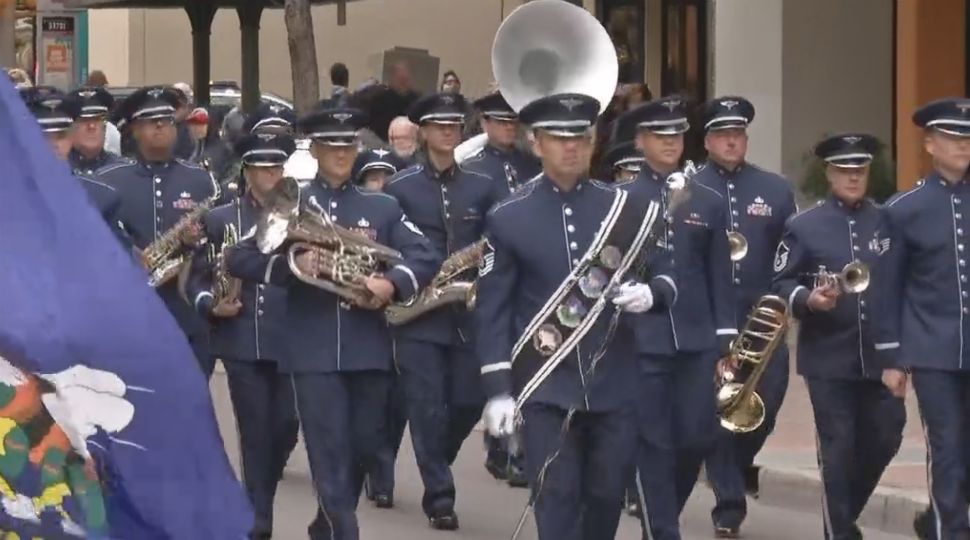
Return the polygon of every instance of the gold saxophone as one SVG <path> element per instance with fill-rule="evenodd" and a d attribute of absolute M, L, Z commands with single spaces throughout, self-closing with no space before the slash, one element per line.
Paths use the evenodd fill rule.
<path fill-rule="evenodd" d="M 293 177 L 284 177 L 271 194 L 271 202 L 257 224 L 256 238 L 259 249 L 265 254 L 272 253 L 285 244 L 289 244 L 284 252 L 291 272 L 301 281 L 339 296 L 355 305 L 367 308 L 374 306 L 374 296 L 364 283 L 366 278 L 380 275 L 385 270 L 400 262 L 402 255 L 397 251 L 371 240 L 364 235 L 336 224 L 311 195 L 304 207 L 300 207 L 300 187 Z M 318 255 L 316 268 L 306 270 L 299 267 L 296 262 L 297 253 L 313 250 Z"/>
<path fill-rule="evenodd" d="M 213 196 L 205 200 L 189 212 L 180 218 L 178 222 L 142 251 L 141 256 L 143 263 L 149 274 L 149 285 L 156 288 L 162 286 L 178 275 L 183 266 L 188 260 L 188 256 L 180 253 L 182 246 L 182 237 L 191 225 L 199 222 L 218 197 L 218 192 Z"/>
<path fill-rule="evenodd" d="M 456 279 L 468 270 L 479 266 L 485 253 L 486 241 L 482 239 L 454 253 L 446 259 L 429 286 L 420 292 L 417 297 L 406 303 L 394 304 L 385 309 L 386 320 L 392 325 L 399 325 L 409 322 L 422 315 L 446 304 L 463 302 L 468 310 L 474 309 L 477 289 L 475 280 L 466 281 Z"/>
<path fill-rule="evenodd" d="M 788 305 L 782 298 L 772 295 L 765 295 L 760 298 L 753 308 L 739 336 L 732 344 L 728 358 L 741 369 L 747 368 L 748 374 L 743 382 L 734 382 L 734 372 L 726 372 L 719 382 L 716 399 L 718 416 L 723 427 L 734 433 L 747 433 L 755 430 L 763 423 L 765 416 L 765 406 L 762 399 L 756 392 L 757 386 L 776 348 L 780 345 L 788 325 Z"/>
<path fill-rule="evenodd" d="M 241 292 L 242 280 L 229 275 L 225 255 L 226 248 L 233 246 L 239 241 L 239 235 L 235 225 L 230 223 L 225 230 L 221 250 L 217 253 L 210 253 L 214 264 L 212 289 L 213 299 L 213 306 L 222 303 L 231 303 L 237 301 Z"/>

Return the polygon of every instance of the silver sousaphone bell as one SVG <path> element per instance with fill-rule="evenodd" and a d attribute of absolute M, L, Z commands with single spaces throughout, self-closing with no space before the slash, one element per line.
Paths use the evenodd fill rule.
<path fill-rule="evenodd" d="M 618 62 L 614 45 L 607 31 L 589 11 L 561 0 L 531 0 L 514 10 L 500 26 L 493 41 L 492 54 L 493 75 L 503 96 L 513 109 L 518 112 L 527 104 L 539 98 L 559 93 L 576 93 L 591 96 L 599 101 L 601 115 L 613 98 L 618 80 Z M 455 149 L 456 161 L 461 162 L 478 153 L 487 144 L 487 136 L 483 134 L 465 141 Z"/>

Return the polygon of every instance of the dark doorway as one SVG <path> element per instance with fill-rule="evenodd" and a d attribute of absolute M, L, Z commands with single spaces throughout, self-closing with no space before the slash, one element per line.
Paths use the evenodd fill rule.
<path fill-rule="evenodd" d="M 616 49 L 619 66 L 619 84 L 644 83 L 645 61 L 645 0 L 598 0 L 597 7 L 597 12 L 601 21 L 612 39 Z"/>

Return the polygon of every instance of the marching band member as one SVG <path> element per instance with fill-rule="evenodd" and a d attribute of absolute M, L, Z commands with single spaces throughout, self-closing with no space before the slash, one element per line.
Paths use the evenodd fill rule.
<path fill-rule="evenodd" d="M 531 126 L 536 139 L 535 147 L 543 165 L 543 174 L 490 210 L 485 231 L 489 248 L 479 274 L 479 295 L 475 315 L 477 330 L 476 343 L 487 401 L 483 419 L 493 436 L 508 436 L 515 429 L 516 403 L 512 390 L 528 388 L 537 378 L 515 368 L 535 356 L 511 358 L 517 336 L 526 333 L 524 349 L 534 349 L 536 356 L 554 352 L 563 342 L 563 333 L 572 328 L 570 301 L 556 307 L 554 294 L 577 268 L 609 218 L 617 198 L 627 196 L 587 177 L 593 150 L 592 131 L 600 107 L 596 99 L 580 94 L 558 94 L 536 99 L 520 110 L 521 121 Z M 636 364 L 621 352 L 628 346 L 628 329 L 621 323 L 610 340 L 612 306 L 600 314 L 576 348 L 547 374 L 521 406 L 522 437 L 539 538 L 543 540 L 607 539 L 615 536 L 621 509 L 622 493 L 630 474 L 636 439 Z M 673 299 L 673 288 L 631 283 L 622 286 L 612 303 L 629 312 L 661 309 Z M 630 196 L 626 204 L 635 204 L 638 225 L 647 202 Z M 538 315 L 549 321 L 533 330 L 525 326 Z M 611 268 L 614 256 L 601 255 L 602 265 Z M 578 287 L 584 296 L 594 280 Z"/>
<path fill-rule="evenodd" d="M 636 146 L 633 140 L 614 144 L 608 151 L 605 157 L 607 163 L 613 175 L 613 182 L 618 183 L 627 182 L 635 179 L 640 172 L 642 168 L 644 160 L 643 156 Z"/>
<path fill-rule="evenodd" d="M 363 125 L 361 112 L 351 109 L 320 109 L 301 119 L 297 126 L 313 141 L 311 151 L 319 163 L 319 176 L 300 191 L 301 211 L 325 212 L 334 222 L 402 253 L 403 261 L 382 275 L 366 277 L 363 283 L 374 299 L 363 308 L 330 292 L 298 280 L 288 264 L 286 253 L 261 254 L 255 237 L 240 242 L 226 253 L 229 273 L 244 280 L 280 285 L 287 289 L 285 324 L 290 336 L 280 357 L 280 369 L 290 375 L 299 419 L 303 431 L 319 512 L 308 530 L 311 539 L 358 539 L 359 531 L 355 511 L 365 472 L 373 469 L 376 454 L 382 443 L 392 363 L 391 337 L 381 310 L 390 301 L 407 301 L 427 285 L 441 262 L 420 230 L 406 218 L 394 197 L 362 190 L 351 182 L 351 171 L 357 152 L 356 132 Z M 309 250 L 297 254 L 294 263 L 301 273 L 314 276 L 320 260 L 319 251 Z"/>
<path fill-rule="evenodd" d="M 892 231 L 890 248 L 874 277 L 880 289 L 876 346 L 884 366 L 883 381 L 892 391 L 901 395 L 907 383 L 906 369 L 910 370 L 927 439 L 931 511 L 919 519 L 919 523 L 929 522 L 935 538 L 942 540 L 970 538 L 970 525 L 968 521 L 970 452 L 965 434 L 970 415 L 970 379 L 967 371 L 970 367 L 970 340 L 964 340 L 970 312 L 970 288 L 966 263 L 966 218 L 970 219 L 970 188 L 966 174 L 970 161 L 970 98 L 949 98 L 928 103 L 914 113 L 913 121 L 925 131 L 924 148 L 932 157 L 933 171 L 913 189 L 895 196 L 886 205 Z"/>
<path fill-rule="evenodd" d="M 76 120 L 81 112 L 81 103 L 69 95 L 65 95 L 53 87 L 39 86 L 21 90 L 21 96 L 28 108 L 38 120 L 41 130 L 57 158 L 68 163 L 71 151 L 72 137 Z M 121 200 L 115 189 L 108 185 L 90 178 L 75 171 L 75 176 L 84 188 L 89 200 L 121 242 L 125 249 L 129 247 L 119 215 Z"/>
<path fill-rule="evenodd" d="M 408 419 L 416 458 L 425 488 L 422 505 L 432 527 L 444 530 L 458 529 L 458 520 L 454 510 L 456 492 L 450 467 L 465 440 L 481 417 L 483 401 L 469 318 L 464 309 L 456 306 L 444 306 L 394 329 L 396 359 L 408 406 Z M 414 103 L 409 112 L 410 121 L 418 125 L 425 148 L 417 164 L 392 177 L 385 187 L 385 192 L 398 200 L 405 213 L 425 234 L 434 248 L 445 257 L 481 239 L 486 214 L 493 205 L 508 195 L 507 183 L 466 169 L 454 162 L 454 149 L 460 141 L 465 105 L 462 95 L 444 93 L 427 96 Z"/>
<path fill-rule="evenodd" d="M 363 151 L 358 156 L 353 169 L 353 175 L 356 183 L 366 190 L 370 191 L 381 192 L 390 178 L 398 172 L 390 151 L 378 148 Z"/>
<path fill-rule="evenodd" d="M 756 112 L 750 101 L 742 97 L 726 96 L 709 101 L 704 108 L 703 119 L 708 160 L 694 180 L 718 191 L 727 217 L 728 230 L 742 235 L 748 249 L 742 258 L 733 262 L 732 277 L 737 301 L 736 320 L 742 324 L 759 298 L 771 290 L 771 269 L 775 251 L 780 240 L 785 222 L 796 210 L 793 189 L 784 178 L 764 170 L 746 161 L 748 137 L 746 130 Z M 745 490 L 757 494 L 758 469 L 752 464 L 756 455 L 772 431 L 787 388 L 789 375 L 787 346 L 779 346 L 776 350 L 756 390 L 765 403 L 766 413 L 764 423 L 755 432 L 739 434 L 720 429 L 714 450 L 706 459 L 707 476 L 713 488 L 717 502 L 712 514 L 715 536 L 723 538 L 736 538 L 746 514 Z"/>
<path fill-rule="evenodd" d="M 805 377 L 815 417 L 819 467 L 822 478 L 825 539 L 839 540 L 863 537 L 855 523 L 900 444 L 905 420 L 904 392 L 892 393 L 879 381 L 883 371 L 876 362 L 871 328 L 872 298 L 887 291 L 873 291 L 860 273 L 827 280 L 818 275 L 825 271 L 837 276 L 848 263 L 862 263 L 867 268 L 876 268 L 890 241 L 884 209 L 865 197 L 869 166 L 878 144 L 874 137 L 864 134 L 844 134 L 825 139 L 816 146 L 815 154 L 826 162 L 826 173 L 830 186 L 829 198 L 789 219 L 774 259 L 775 293 L 788 300 L 792 314 L 800 321 L 797 355 L 799 375 Z"/>
<path fill-rule="evenodd" d="M 689 128 L 684 101 L 676 96 L 654 100 L 624 114 L 618 121 L 617 133 L 636 133 L 634 141 L 646 159 L 637 179 L 617 187 L 659 201 L 670 218 L 660 243 L 676 270 L 676 283 L 670 274 L 658 275 L 678 297 L 668 312 L 653 312 L 633 317 L 635 351 L 640 369 L 639 403 L 641 411 L 639 422 L 638 487 L 641 492 L 641 520 L 645 536 L 660 539 L 679 539 L 679 515 L 695 485 L 702 461 L 714 443 L 716 431 L 714 372 L 716 361 L 728 351 L 730 342 L 737 334 L 723 196 L 703 183 L 691 182 L 688 201 L 670 213 L 663 195 L 667 176 L 678 169 L 684 146 L 684 134 Z M 666 266 L 659 259 L 652 263 L 662 270 Z"/>
<path fill-rule="evenodd" d="M 105 144 L 107 121 L 108 115 L 114 104 L 114 99 L 110 93 L 103 88 L 80 87 L 69 94 L 80 103 L 80 112 L 75 121 L 75 126 L 73 132 L 73 145 L 69 157 L 72 168 L 78 173 L 89 176 L 93 175 L 102 168 L 125 160 L 105 150 Z"/>
<path fill-rule="evenodd" d="M 280 373 L 277 364 L 287 337 L 283 317 L 286 307 L 286 293 L 283 288 L 254 281 L 240 282 L 234 292 L 226 274 L 221 275 L 228 283 L 217 284 L 216 265 L 224 264 L 219 255 L 212 261 L 205 252 L 220 255 L 227 246 L 224 241 L 234 242 L 254 228 L 270 194 L 282 178 L 283 164 L 296 148 L 289 135 L 273 134 L 249 134 L 236 145 L 236 152 L 243 164 L 242 174 L 246 188 L 242 195 L 228 204 L 213 209 L 205 218 L 207 243 L 193 258 L 192 277 L 188 284 L 189 295 L 199 313 L 211 322 L 210 340 L 213 359 L 220 358 L 226 370 L 228 386 L 240 439 L 242 479 L 255 512 L 255 523 L 250 539 L 271 539 L 273 527 L 273 503 L 277 487 L 287 460 L 297 441 L 298 424 L 293 404 L 293 393 L 289 378 Z M 218 290 L 228 285 L 230 290 Z"/>
<path fill-rule="evenodd" d="M 462 162 L 462 166 L 506 183 L 510 192 L 527 182 L 541 172 L 539 164 L 535 157 L 520 150 L 516 146 L 519 128 L 518 116 L 499 91 L 480 98 L 472 103 L 481 116 L 483 129 L 487 137 L 487 144 L 476 154 Z"/>
<path fill-rule="evenodd" d="M 174 157 L 176 137 L 175 109 L 179 101 L 179 94 L 169 87 L 146 87 L 135 92 L 122 103 L 120 113 L 130 128 L 137 148 L 136 159 L 107 166 L 98 171 L 96 179 L 116 188 L 121 200 L 119 215 L 135 247 L 143 250 L 173 227 L 184 216 L 215 195 L 216 189 L 211 176 L 200 167 Z M 177 280 L 173 279 L 157 288 L 159 294 L 187 337 L 202 371 L 208 378 L 214 369 L 208 350 L 207 328 L 203 320 L 179 294 Z M 181 236 L 182 250 L 187 252 L 194 247 L 202 236 L 201 224 L 190 224 Z"/>

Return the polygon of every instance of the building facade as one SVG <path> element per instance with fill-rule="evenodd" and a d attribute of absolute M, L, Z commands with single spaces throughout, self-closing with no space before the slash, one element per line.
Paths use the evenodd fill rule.
<path fill-rule="evenodd" d="M 647 82 L 655 95 L 679 92 L 698 102 L 720 95 L 741 94 L 754 101 L 758 111 L 751 130 L 750 160 L 797 180 L 813 144 L 826 134 L 850 130 L 870 131 L 890 146 L 897 162 L 901 187 L 909 186 L 926 169 L 919 132 L 908 121 L 914 107 L 930 98 L 966 94 L 967 0 L 598 0 L 571 0 L 596 14 L 614 39 L 620 60 L 622 82 Z M 370 77 L 382 78 L 385 52 L 400 47 L 435 60 L 423 73 L 422 88 L 432 87 L 449 68 L 459 73 L 465 95 L 476 96 L 485 92 L 491 81 L 490 55 L 492 39 L 502 20 L 524 0 L 359 0 L 346 4 L 346 25 L 338 25 L 336 6 L 313 7 L 322 92 L 329 92 L 328 65 L 339 60 L 349 67 L 352 87 Z M 90 12 L 89 66 L 105 71 L 113 85 L 135 85 L 191 80 L 191 43 L 189 22 L 183 10 L 98 10 Z M 260 33 L 261 89 L 289 96 L 292 88 L 285 28 L 281 9 L 264 13 Z M 240 26 L 236 13 L 224 9 L 216 15 L 212 33 L 212 80 L 240 80 Z"/>

